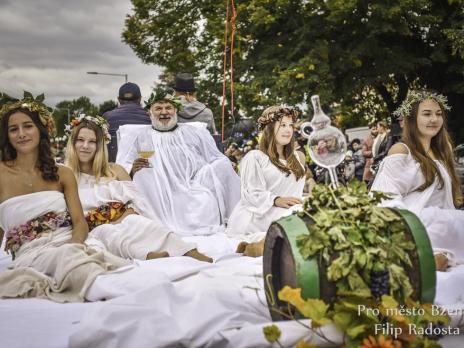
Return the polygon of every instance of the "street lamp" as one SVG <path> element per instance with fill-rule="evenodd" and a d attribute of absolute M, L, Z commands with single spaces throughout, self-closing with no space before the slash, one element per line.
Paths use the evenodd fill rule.
<path fill-rule="evenodd" d="M 125 79 L 126 84 L 128 81 L 128 74 L 124 74 L 110 73 L 93 72 L 87 72 L 87 74 L 100 75 L 118 76 L 124 77 Z"/>

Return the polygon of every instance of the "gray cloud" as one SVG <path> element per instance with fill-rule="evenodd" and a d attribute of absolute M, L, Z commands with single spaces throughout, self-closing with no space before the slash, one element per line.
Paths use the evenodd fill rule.
<path fill-rule="evenodd" d="M 138 83 L 144 96 L 148 95 L 160 72 L 159 67 L 142 64 L 129 47 L 120 40 L 126 15 L 131 12 L 131 4 L 129 0 L 105 0 L 99 1 L 81 0 L 77 1 L 63 0 L 18 0 L 14 1 L 0 0 L 0 90 L 17 97 L 21 96 L 23 90 L 31 91 L 34 95 L 45 92 L 47 105 L 53 106 L 61 100 L 87 96 L 96 104 L 109 99 L 115 99 L 119 87 L 124 81 L 123 77 L 85 74 L 88 70 L 106 73 L 128 74 L 130 81 Z"/>

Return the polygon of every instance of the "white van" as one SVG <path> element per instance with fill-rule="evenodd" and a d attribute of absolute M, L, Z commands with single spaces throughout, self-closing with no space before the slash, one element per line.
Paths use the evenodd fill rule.
<path fill-rule="evenodd" d="M 367 126 L 363 126 L 365 127 L 359 127 L 347 129 L 345 130 L 345 134 L 346 134 L 348 138 L 348 142 L 350 142 L 354 139 L 357 138 L 362 142 L 370 133 L 369 127 Z"/>

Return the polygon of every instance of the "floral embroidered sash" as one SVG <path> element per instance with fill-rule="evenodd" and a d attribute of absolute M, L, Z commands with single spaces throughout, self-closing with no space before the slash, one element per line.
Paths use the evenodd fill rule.
<path fill-rule="evenodd" d="M 14 261 L 16 253 L 22 245 L 39 237 L 43 234 L 53 231 L 59 228 L 71 226 L 72 222 L 69 213 L 67 211 L 57 214 L 53 212 L 49 212 L 14 228 L 6 232 L 6 238 L 5 251 L 11 254 Z"/>
<path fill-rule="evenodd" d="M 95 209 L 88 212 L 86 216 L 86 220 L 88 224 L 90 230 L 91 230 L 100 225 L 110 223 L 119 219 L 123 215 L 126 210 L 126 205 L 120 202 L 109 202 L 109 203 L 102 205 Z"/>

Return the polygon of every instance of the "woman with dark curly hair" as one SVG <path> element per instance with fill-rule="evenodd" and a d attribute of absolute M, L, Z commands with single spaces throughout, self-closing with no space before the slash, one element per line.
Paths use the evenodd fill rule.
<path fill-rule="evenodd" d="M 82 301 L 86 291 L 96 277 L 111 266 L 105 262 L 103 255 L 89 250 L 84 244 L 88 230 L 78 195 L 77 186 L 73 173 L 69 168 L 56 165 L 51 155 L 49 132 L 53 127 L 53 118 L 46 106 L 39 101 L 28 97 L 22 100 L 5 104 L 0 111 L 0 144 L 1 150 L 0 175 L 0 241 L 5 236 L 5 250 L 12 255 L 13 261 L 7 270 L 0 274 L 0 297 L 38 297 L 49 298 L 59 302 Z M 113 261 L 122 265 L 123 261 L 115 257 Z"/>

